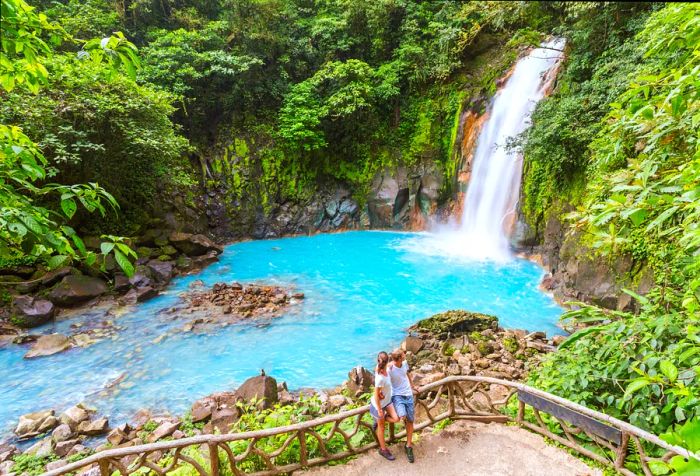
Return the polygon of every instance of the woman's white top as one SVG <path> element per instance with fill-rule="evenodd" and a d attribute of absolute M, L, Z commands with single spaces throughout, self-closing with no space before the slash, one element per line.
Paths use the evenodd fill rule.
<path fill-rule="evenodd" d="M 383 375 L 377 371 L 375 375 L 375 387 L 379 388 L 384 397 L 381 401 L 379 406 L 376 405 L 376 395 L 373 395 L 372 399 L 374 403 L 376 408 L 382 408 L 382 409 L 391 403 L 392 395 L 392 391 L 391 380 L 388 375 Z"/>

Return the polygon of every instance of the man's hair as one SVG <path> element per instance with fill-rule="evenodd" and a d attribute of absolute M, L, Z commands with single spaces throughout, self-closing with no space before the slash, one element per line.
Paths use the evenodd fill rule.
<path fill-rule="evenodd" d="M 393 361 L 397 361 L 402 358 L 405 358 L 405 354 L 403 350 L 399 348 L 397 348 L 392 352 L 391 357 Z"/>

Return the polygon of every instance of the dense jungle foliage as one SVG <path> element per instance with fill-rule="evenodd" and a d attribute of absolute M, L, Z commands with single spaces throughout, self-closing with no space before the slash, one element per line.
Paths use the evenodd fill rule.
<path fill-rule="evenodd" d="M 532 376 L 534 384 L 624 419 L 656 433 L 700 416 L 700 229 L 700 145 L 698 132 L 700 123 L 700 8 L 694 4 L 676 4 L 658 8 L 649 17 L 631 17 L 618 32 L 626 36 L 608 36 L 609 43 L 597 56 L 574 45 L 557 92 L 538 107 L 533 128 L 529 131 L 525 148 L 529 171 L 525 185 L 526 207 L 531 216 L 561 213 L 555 203 L 560 190 L 568 190 L 570 202 L 578 207 L 566 217 L 582 247 L 607 260 L 629 255 L 638 266 L 652 269 L 655 285 L 645 297 L 634 295 L 641 307 L 639 314 L 603 310 L 587 306 L 568 313 L 567 318 L 591 326 L 579 331 Z"/>
<path fill-rule="evenodd" d="M 53 268 L 77 259 L 91 265 L 105 259 L 85 247 L 80 233 L 103 235 L 101 249 L 129 273 L 134 256 L 121 235 L 134 235 L 147 226 L 155 210 L 179 193 L 192 205 L 207 190 L 224 187 L 232 202 L 245 196 L 262 206 L 311 195 L 325 181 L 347 184 L 360 200 L 379 169 L 428 160 L 444 172 L 448 185 L 455 170 L 455 141 L 460 113 L 466 105 L 488 97 L 521 48 L 554 33 L 568 39 L 567 59 L 553 95 L 537 106 L 531 129 L 520 139 L 525 155 L 522 211 L 533 226 L 540 229 L 551 214 L 564 215 L 584 248 L 610 260 L 624 255 L 653 271 L 655 286 L 640 302 L 639 314 L 582 307 L 567 316 L 588 327 L 578 332 L 532 376 L 533 384 L 658 432 L 700 416 L 700 229 L 700 169 L 698 89 L 700 74 L 700 9 L 694 4 L 559 2 L 416 2 L 408 0 L 41 0 L 2 0 L 2 49 L 0 77 L 0 263 L 43 262 Z"/>

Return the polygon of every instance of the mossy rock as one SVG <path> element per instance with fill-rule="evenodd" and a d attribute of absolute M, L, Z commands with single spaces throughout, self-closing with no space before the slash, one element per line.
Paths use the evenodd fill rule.
<path fill-rule="evenodd" d="M 508 336 L 503 339 L 503 347 L 511 353 L 514 354 L 518 351 L 520 346 L 519 345 L 517 338 L 513 336 Z"/>
<path fill-rule="evenodd" d="M 149 258 L 154 254 L 155 250 L 151 248 L 147 247 L 140 247 L 136 249 L 136 252 L 139 258 Z"/>
<path fill-rule="evenodd" d="M 490 340 L 487 336 L 478 331 L 474 331 L 469 333 L 469 338 L 470 342 L 477 343 L 482 342 L 486 342 Z"/>
<path fill-rule="evenodd" d="M 427 331 L 436 335 L 442 336 L 447 334 L 456 335 L 483 331 L 487 329 L 495 329 L 498 325 L 498 318 L 494 316 L 461 310 L 452 310 L 442 313 L 436 314 L 429 318 L 423 319 L 413 326 L 411 330 L 418 330 Z"/>
<path fill-rule="evenodd" d="M 477 349 L 482 356 L 485 356 L 490 354 L 494 352 L 494 347 L 491 343 L 486 341 L 481 341 L 483 342 L 480 342 L 476 345 Z"/>
<path fill-rule="evenodd" d="M 174 255 L 178 254 L 178 252 L 176 248 L 171 245 L 167 245 L 160 248 L 160 254 L 163 255 Z"/>
<path fill-rule="evenodd" d="M 442 355 L 450 357 L 456 352 L 456 348 L 448 342 L 444 342 L 442 346 L 441 351 Z"/>

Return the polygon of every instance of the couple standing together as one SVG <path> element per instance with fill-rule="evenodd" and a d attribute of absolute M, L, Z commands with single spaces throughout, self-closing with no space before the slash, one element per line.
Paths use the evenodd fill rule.
<path fill-rule="evenodd" d="M 377 359 L 377 366 L 375 370 L 375 388 L 370 405 L 370 413 L 375 420 L 374 427 L 380 447 L 379 454 L 392 462 L 395 458 L 386 445 L 384 434 L 386 422 L 393 423 L 403 420 L 405 425 L 407 438 L 405 449 L 408 461 L 413 464 L 414 458 L 412 443 L 414 415 L 415 414 L 413 394 L 418 392 L 408 373 L 409 369 L 403 350 L 398 349 L 391 353 L 391 362 L 389 362 L 389 355 L 385 352 L 379 352 Z"/>

